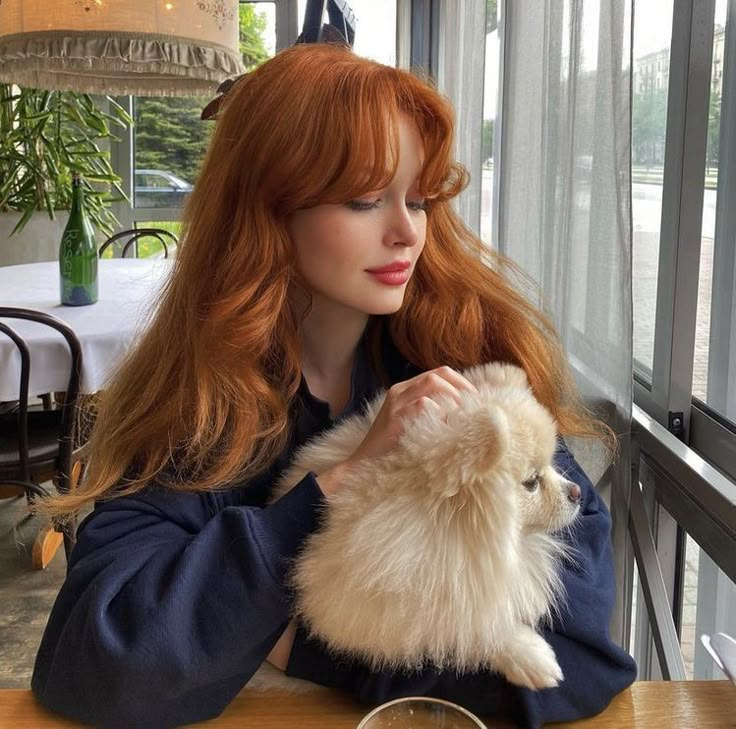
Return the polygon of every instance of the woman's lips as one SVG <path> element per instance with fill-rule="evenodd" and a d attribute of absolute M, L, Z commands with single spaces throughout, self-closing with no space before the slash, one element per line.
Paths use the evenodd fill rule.
<path fill-rule="evenodd" d="M 405 268 L 401 269 L 386 271 L 368 271 L 369 274 L 376 280 L 384 285 L 397 286 L 405 284 L 408 280 L 410 276 L 410 270 Z"/>

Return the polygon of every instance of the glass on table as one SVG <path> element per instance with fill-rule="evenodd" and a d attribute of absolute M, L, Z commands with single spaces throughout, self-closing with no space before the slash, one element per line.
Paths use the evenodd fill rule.
<path fill-rule="evenodd" d="M 388 702 L 374 709 L 362 719 L 357 729 L 488 729 L 475 715 L 458 705 L 444 700 L 420 697 L 405 697 Z"/>

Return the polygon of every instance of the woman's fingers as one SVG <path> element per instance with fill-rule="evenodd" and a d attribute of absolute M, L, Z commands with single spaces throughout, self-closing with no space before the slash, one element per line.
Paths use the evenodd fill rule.
<path fill-rule="evenodd" d="M 407 381 L 393 385 L 388 391 L 386 398 L 372 425 L 361 443 L 347 461 L 357 461 L 382 455 L 395 448 L 407 422 L 421 413 L 435 413 L 446 420 L 447 414 L 460 405 L 462 392 L 478 391 L 476 387 L 459 373 L 449 367 L 441 367 L 434 370 L 423 373 Z"/>
<path fill-rule="evenodd" d="M 422 397 L 429 397 L 440 405 L 443 399 L 449 399 L 459 405 L 462 392 L 469 392 L 476 391 L 475 386 L 459 373 L 448 367 L 442 367 L 422 374 L 405 382 L 394 386 L 395 405 L 400 407 L 410 401 L 416 400 Z"/>
<path fill-rule="evenodd" d="M 442 406 L 432 398 L 427 396 L 423 396 L 415 400 L 410 401 L 400 414 L 401 420 L 410 420 L 422 413 L 435 413 L 440 417 L 446 418 L 447 413 L 446 408 Z"/>

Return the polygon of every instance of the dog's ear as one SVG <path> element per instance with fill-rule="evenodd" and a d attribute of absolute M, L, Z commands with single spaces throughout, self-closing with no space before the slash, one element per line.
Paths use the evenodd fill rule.
<path fill-rule="evenodd" d="M 450 414 L 445 425 L 448 431 L 448 440 L 450 459 L 455 461 L 455 466 L 465 472 L 463 476 L 472 477 L 474 473 L 482 475 L 494 467 L 504 456 L 510 445 L 510 424 L 504 411 L 499 407 L 487 405 L 469 412 L 458 409 Z M 453 447 L 453 436 L 456 442 Z"/>
<path fill-rule="evenodd" d="M 413 422 L 407 429 L 402 440 L 405 457 L 423 471 L 428 487 L 438 491 L 444 498 L 456 495 L 464 486 L 478 482 L 503 458 L 510 446 L 510 425 L 504 412 L 498 407 L 485 405 L 484 407 L 460 408 L 451 412 L 446 420 L 428 417 Z"/>

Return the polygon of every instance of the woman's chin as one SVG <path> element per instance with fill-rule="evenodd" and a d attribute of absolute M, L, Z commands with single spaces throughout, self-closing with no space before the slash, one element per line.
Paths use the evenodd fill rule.
<path fill-rule="evenodd" d="M 403 295 L 400 297 L 396 297 L 391 301 L 379 302 L 375 302 L 365 310 L 368 315 L 386 315 L 395 313 L 400 310 L 403 304 Z"/>

